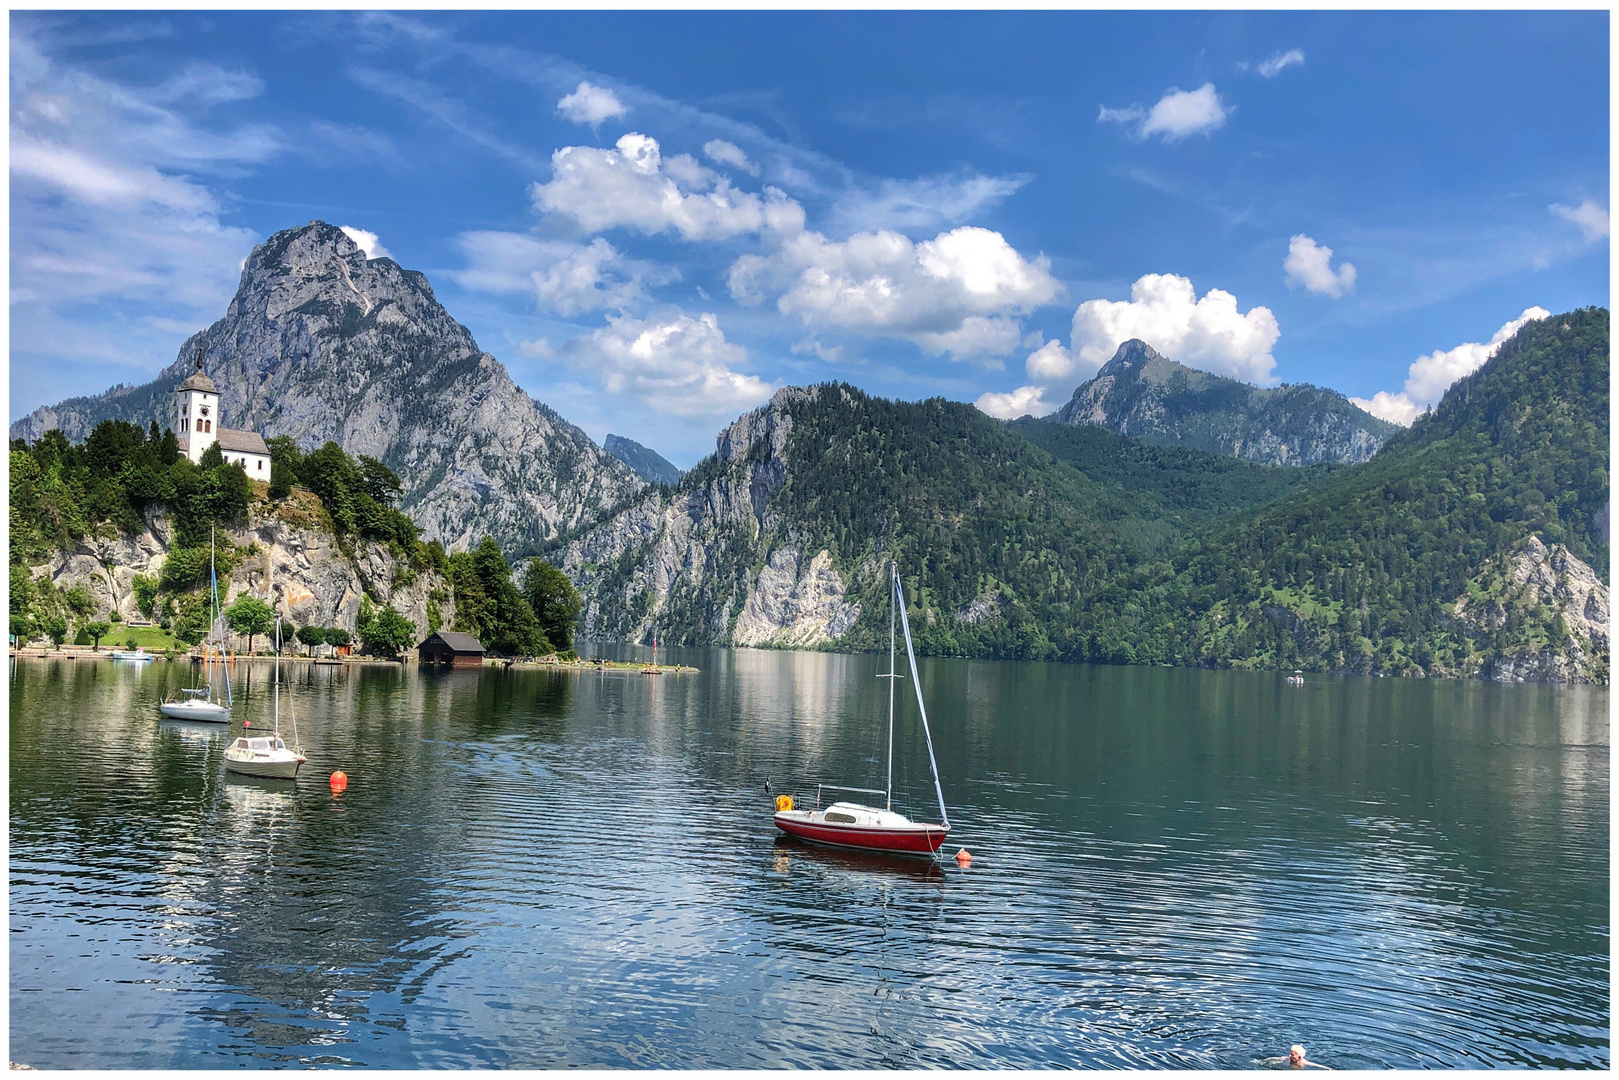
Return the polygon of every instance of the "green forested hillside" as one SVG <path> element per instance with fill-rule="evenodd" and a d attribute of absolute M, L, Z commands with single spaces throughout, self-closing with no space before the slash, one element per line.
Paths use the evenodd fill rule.
<path fill-rule="evenodd" d="M 1190 542 L 1165 562 L 1136 568 L 1114 580 L 1092 606 L 1072 646 L 1077 656 L 1125 661 L 1253 665 L 1439 674 L 1475 672 L 1497 659 L 1557 643 L 1564 630 L 1554 609 L 1516 610 L 1490 634 L 1472 633 L 1452 616 L 1455 600 L 1499 582 L 1504 558 L 1530 534 L 1549 544 L 1561 543 L 1605 580 L 1608 566 L 1608 314 L 1603 309 L 1586 309 L 1529 324 L 1479 371 L 1455 384 L 1435 412 L 1389 442 L 1370 463 L 1349 469 L 1252 517 L 1235 519 L 1206 540 Z"/>

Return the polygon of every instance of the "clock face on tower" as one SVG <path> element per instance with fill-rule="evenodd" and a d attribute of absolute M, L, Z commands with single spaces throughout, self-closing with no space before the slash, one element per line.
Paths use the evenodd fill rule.
<path fill-rule="evenodd" d="M 201 406 L 199 411 L 201 415 L 205 417 L 209 414 L 209 407 L 205 405 Z"/>

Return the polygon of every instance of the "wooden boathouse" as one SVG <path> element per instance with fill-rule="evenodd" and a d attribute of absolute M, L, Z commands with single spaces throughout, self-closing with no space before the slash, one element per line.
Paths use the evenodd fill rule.
<path fill-rule="evenodd" d="M 480 667 L 486 651 L 477 638 L 471 634 L 449 631 L 440 631 L 429 635 L 418 647 L 418 661 L 424 665 L 463 667 Z"/>

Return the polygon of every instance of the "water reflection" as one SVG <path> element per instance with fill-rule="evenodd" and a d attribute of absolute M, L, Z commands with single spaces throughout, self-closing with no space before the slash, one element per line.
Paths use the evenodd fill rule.
<path fill-rule="evenodd" d="M 776 836 L 764 787 L 804 792 L 820 781 L 880 786 L 886 749 L 885 657 L 660 649 L 660 660 L 699 665 L 700 675 L 524 669 L 420 673 L 395 666 L 289 667 L 282 672 L 310 764 L 296 785 L 229 777 L 220 756 L 232 730 L 270 719 L 263 666 L 241 665 L 235 727 L 161 722 L 155 705 L 189 667 L 58 660 L 14 662 L 11 706 L 12 1054 L 35 1065 L 116 1067 L 347 1064 L 374 1066 L 1249 1066 L 1297 1041 L 1333 1066 L 1607 1065 L 1608 691 L 1393 680 L 1313 680 L 1301 689 L 1255 674 L 924 660 L 921 671 L 957 844 L 974 851 L 972 869 L 817 848 Z M 896 723 L 896 803 L 926 812 L 933 804 L 920 731 L 907 708 Z M 340 798 L 324 782 L 334 768 L 351 777 Z"/>

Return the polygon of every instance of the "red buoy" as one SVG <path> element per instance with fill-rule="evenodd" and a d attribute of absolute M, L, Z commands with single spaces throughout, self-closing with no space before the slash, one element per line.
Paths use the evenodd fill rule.
<path fill-rule="evenodd" d="M 959 866 L 965 868 L 971 865 L 972 857 L 966 849 L 962 848 L 958 852 L 955 859 Z"/>
<path fill-rule="evenodd" d="M 331 790 L 334 794 L 339 794 L 346 790 L 348 779 L 346 775 L 347 774 L 340 770 L 332 773 L 329 779 L 329 783 Z"/>

